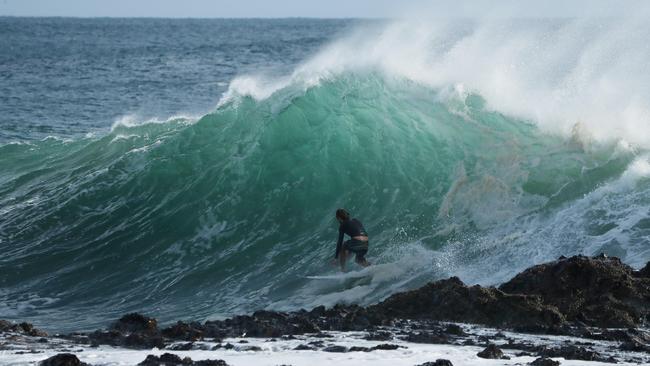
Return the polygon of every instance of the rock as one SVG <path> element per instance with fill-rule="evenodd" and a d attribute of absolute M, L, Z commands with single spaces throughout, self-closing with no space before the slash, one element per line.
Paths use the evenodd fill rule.
<path fill-rule="evenodd" d="M 604 357 L 597 352 L 589 350 L 583 347 L 571 346 L 566 346 L 551 348 L 542 347 L 538 352 L 539 357 L 554 358 L 561 357 L 567 360 L 578 360 L 616 363 L 616 360 L 610 357 L 608 358 Z"/>
<path fill-rule="evenodd" d="M 264 311 L 259 311 L 250 316 L 238 316 L 221 321 L 207 321 L 203 326 L 204 336 L 217 338 L 236 337 L 244 336 L 251 337 L 279 338 L 284 335 L 289 335 L 309 333 L 318 333 L 320 330 L 308 316 L 305 312 L 287 313 Z"/>
<path fill-rule="evenodd" d="M 193 361 L 192 366 L 228 366 L 228 365 L 225 361 L 221 360 L 201 360 L 197 361 Z"/>
<path fill-rule="evenodd" d="M 422 364 L 416 365 L 419 366 L 453 366 L 453 363 L 452 365 L 451 361 L 444 359 L 439 359 L 434 362 L 427 362 Z"/>
<path fill-rule="evenodd" d="M 324 347 L 324 342 L 322 341 L 312 341 L 307 344 L 320 348 Z"/>
<path fill-rule="evenodd" d="M 134 349 L 149 349 L 155 347 L 164 348 L 165 344 L 161 336 L 150 336 L 139 334 L 133 334 L 125 335 L 117 331 L 96 331 L 87 335 L 91 343 L 91 346 L 95 346 L 103 344 Z"/>
<path fill-rule="evenodd" d="M 321 332 L 311 335 L 314 338 L 333 338 L 333 336 L 329 334 Z"/>
<path fill-rule="evenodd" d="M 494 344 L 490 344 L 482 351 L 477 354 L 477 356 L 482 358 L 489 359 L 510 359 L 504 355 L 502 351 L 502 350 L 495 345 Z"/>
<path fill-rule="evenodd" d="M 624 351 L 643 352 L 650 353 L 650 346 L 636 339 L 632 339 L 624 342 L 620 345 L 619 349 Z"/>
<path fill-rule="evenodd" d="M 109 330 L 113 330 L 122 333 L 140 333 L 153 335 L 158 334 L 157 322 L 156 319 L 147 317 L 137 313 L 131 313 L 123 316 L 110 327 Z"/>
<path fill-rule="evenodd" d="M 406 338 L 404 340 L 415 343 L 434 344 L 447 344 L 451 343 L 449 338 L 445 334 L 433 332 L 419 332 L 417 333 L 408 333 Z"/>
<path fill-rule="evenodd" d="M 344 346 L 335 345 L 331 345 L 322 349 L 322 351 L 326 352 L 339 353 L 344 353 L 348 351 L 348 349 Z"/>
<path fill-rule="evenodd" d="M 161 332 L 163 336 L 174 340 L 197 341 L 203 339 L 204 330 L 202 325 L 196 322 L 186 323 L 180 321 L 175 324 L 167 328 L 164 328 Z"/>
<path fill-rule="evenodd" d="M 241 348 L 240 351 L 250 351 L 257 352 L 262 351 L 262 348 L 258 346 L 246 346 Z"/>
<path fill-rule="evenodd" d="M 554 306 L 570 321 L 578 321 L 589 326 L 604 327 L 632 327 L 640 324 L 650 313 L 648 302 L 650 298 L 650 278 L 636 276 L 633 269 L 614 257 L 595 257 L 576 256 L 534 266 L 498 287 L 504 292 L 514 294 L 539 295 L 546 304 Z"/>
<path fill-rule="evenodd" d="M 9 332 L 13 332 L 18 333 L 29 336 L 36 337 L 46 337 L 49 335 L 43 331 L 33 327 L 34 326 L 30 323 L 23 322 L 19 324 L 15 324 L 11 322 L 4 320 L 0 320 L 0 333 Z"/>
<path fill-rule="evenodd" d="M 375 332 L 371 332 L 367 334 L 367 335 L 363 338 L 367 340 L 384 341 L 388 341 L 393 339 L 393 335 L 391 332 L 385 331 L 379 331 Z"/>
<path fill-rule="evenodd" d="M 430 283 L 419 289 L 396 294 L 391 296 L 386 300 L 376 305 L 368 307 L 368 313 L 380 314 L 384 318 L 427 319 L 443 321 L 464 322 L 504 327 L 523 326 L 545 326 L 559 325 L 564 322 L 564 318 L 555 307 L 544 304 L 539 296 L 533 296 L 518 294 L 512 295 L 495 288 L 485 288 L 478 286 L 467 287 L 457 276 L 449 279 Z"/>
<path fill-rule="evenodd" d="M 68 353 L 61 353 L 56 355 L 39 362 L 39 366 L 83 366 L 88 365 L 80 361 L 74 354 Z"/>
<path fill-rule="evenodd" d="M 646 278 L 650 278 L 650 262 L 648 262 L 642 269 L 635 273 L 636 276 L 639 277 Z"/>
<path fill-rule="evenodd" d="M 379 344 L 379 345 L 372 347 L 371 350 L 395 350 L 400 348 L 403 347 L 398 345 L 392 344 Z"/>
<path fill-rule="evenodd" d="M 136 349 L 149 349 L 154 347 L 165 348 L 165 343 L 161 334 L 157 327 L 157 323 L 155 319 L 146 317 L 136 313 L 131 313 L 124 316 L 110 326 L 108 331 L 96 331 L 87 335 L 90 341 L 93 346 L 103 344 Z"/>
<path fill-rule="evenodd" d="M 14 325 L 10 322 L 9 321 L 0 319 L 0 332 L 7 332 L 11 331 L 12 325 Z"/>
<path fill-rule="evenodd" d="M 463 329 L 463 328 L 455 324 L 448 324 L 444 332 L 451 335 L 464 337 L 468 335 Z"/>
<path fill-rule="evenodd" d="M 302 344 L 299 345 L 292 349 L 295 350 L 315 350 L 317 349 L 308 345 Z"/>
<path fill-rule="evenodd" d="M 560 362 L 559 361 L 555 361 L 549 358 L 539 358 L 528 364 L 534 366 L 559 366 Z"/>
<path fill-rule="evenodd" d="M 371 350 L 370 348 L 366 347 L 353 346 L 348 349 L 348 352 L 370 352 Z"/>
<path fill-rule="evenodd" d="M 528 332 L 580 336 L 620 341 L 622 350 L 644 350 L 650 343 L 650 338 L 643 333 L 620 329 L 592 332 L 590 326 L 635 326 L 645 317 L 650 318 L 650 277 L 645 276 L 650 264 L 640 271 L 634 271 L 616 258 L 600 257 L 592 258 L 577 256 L 531 267 L 498 288 L 466 285 L 456 277 L 430 283 L 418 289 L 395 294 L 380 303 L 366 307 L 355 305 L 337 305 L 331 308 L 320 306 L 309 311 L 303 310 L 291 312 L 258 311 L 250 315 L 236 316 L 225 320 L 207 321 L 203 324 L 179 322 L 162 330 L 158 329 L 156 320 L 136 313 L 125 315 L 105 331 L 99 331 L 75 337 L 76 341 L 143 349 L 155 347 L 163 348 L 168 340 L 192 342 L 205 338 L 222 339 L 226 337 L 256 337 L 292 339 L 296 335 L 309 334 L 314 337 L 329 338 L 328 331 L 368 331 L 366 339 L 388 341 L 396 336 L 409 342 L 441 344 L 472 344 L 472 339 L 458 339 L 469 335 L 459 325 L 438 322 L 458 322 L 479 324 Z M 16 325 L 0 320 L 0 329 L 18 329 L 22 332 L 33 332 L 31 325 Z M 479 343 L 488 344 L 491 338 L 479 336 Z M 380 329 L 404 329 L 396 334 Z M 541 350 L 521 349 L 534 354 Z M 309 346 L 324 347 L 323 342 Z"/>
<path fill-rule="evenodd" d="M 165 353 L 162 356 L 148 355 L 146 359 L 138 364 L 140 366 L 174 366 L 178 365 L 187 366 L 228 366 L 226 362 L 222 360 L 208 360 L 192 361 L 192 359 L 188 357 L 182 359 L 178 356 L 173 354 Z"/>
<path fill-rule="evenodd" d="M 401 348 L 402 347 L 397 345 L 391 344 L 381 344 L 370 348 L 366 347 L 354 346 L 349 348 L 346 352 L 370 352 L 378 350 L 395 350 L 399 348 Z"/>
<path fill-rule="evenodd" d="M 186 343 L 173 344 L 173 345 L 167 347 L 167 349 L 177 351 L 183 351 L 192 350 L 193 346 L 193 343 L 191 342 L 188 342 Z"/>
<path fill-rule="evenodd" d="M 188 365 L 192 363 L 191 359 L 181 359 L 178 355 L 167 353 L 162 354 L 164 355 L 159 356 L 151 355 L 147 355 L 144 361 L 141 362 L 137 365 L 144 366 L 161 366 L 184 365 Z"/>

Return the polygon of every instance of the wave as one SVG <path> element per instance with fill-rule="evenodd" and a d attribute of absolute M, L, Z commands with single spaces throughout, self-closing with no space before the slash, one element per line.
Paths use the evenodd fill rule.
<path fill-rule="evenodd" d="M 164 321 L 186 317 L 212 318 L 264 308 L 289 309 L 346 301 L 367 304 L 431 280 L 456 274 L 469 283 L 494 284 L 530 265 L 562 255 L 608 253 L 636 266 L 648 261 L 650 166 L 645 138 L 647 123 L 622 113 L 618 129 L 609 117 L 624 110 L 645 110 L 639 99 L 608 98 L 605 106 L 622 103 L 602 116 L 594 94 L 603 79 L 619 94 L 622 81 L 613 77 L 634 53 L 623 44 L 617 51 L 628 59 L 592 59 L 614 43 L 601 43 L 619 34 L 590 33 L 588 23 L 514 24 L 504 26 L 467 24 L 409 27 L 399 23 L 364 31 L 334 43 L 289 75 L 281 78 L 249 76 L 235 79 L 214 112 L 200 118 L 180 117 L 162 121 L 116 123 L 107 134 L 69 140 L 52 139 L 0 146 L 0 249 L 2 314 L 11 319 L 28 318 L 59 330 L 90 330 L 127 311 L 149 312 Z M 376 264 L 357 276 L 332 281 L 306 278 L 330 273 L 337 228 L 332 213 L 344 206 L 363 221 L 371 235 L 370 260 Z M 643 97 L 642 74 L 625 86 L 627 94 Z M 607 71 L 600 79 L 585 69 L 587 62 Z M 555 50 L 554 56 L 547 49 L 528 56 L 529 51 L 545 45 Z M 567 99 L 557 99 L 557 93 L 578 93 Z"/>

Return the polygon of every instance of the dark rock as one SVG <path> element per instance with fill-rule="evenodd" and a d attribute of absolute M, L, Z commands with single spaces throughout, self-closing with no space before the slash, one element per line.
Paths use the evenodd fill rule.
<path fill-rule="evenodd" d="M 135 334 L 130 334 L 125 337 L 120 337 L 121 343 L 117 344 L 127 348 L 140 349 L 144 349 L 156 347 L 160 348 L 164 348 L 165 344 L 161 336 L 149 336 L 144 334 L 134 333 Z"/>
<path fill-rule="evenodd" d="M 456 336 L 467 336 L 467 334 L 463 329 L 463 328 L 455 324 L 449 324 L 445 329 L 445 333 Z"/>
<path fill-rule="evenodd" d="M 322 349 L 322 351 L 326 352 L 339 353 L 344 353 L 348 351 L 348 350 L 346 347 L 337 345 L 332 345 Z"/>
<path fill-rule="evenodd" d="M 41 353 L 44 351 L 39 351 L 32 349 L 28 350 L 30 351 L 18 351 L 14 353 L 17 354 L 36 354 Z"/>
<path fill-rule="evenodd" d="M 223 360 L 201 360 L 197 361 L 193 361 L 192 366 L 228 366 L 228 364 Z"/>
<path fill-rule="evenodd" d="M 302 344 L 301 344 L 297 346 L 292 350 L 314 350 L 317 349 L 308 345 Z"/>
<path fill-rule="evenodd" d="M 324 345 L 323 341 L 312 341 L 307 344 L 320 348 L 324 347 Z"/>
<path fill-rule="evenodd" d="M 147 355 L 144 361 L 141 362 L 137 365 L 144 366 L 162 366 L 185 365 L 189 365 L 192 363 L 191 359 L 182 359 L 178 356 L 174 354 L 166 353 L 160 356 L 151 355 Z"/>
<path fill-rule="evenodd" d="M 513 294 L 540 295 L 545 303 L 554 306 L 570 321 L 578 321 L 590 326 L 605 327 L 631 327 L 641 323 L 650 313 L 650 308 L 647 304 L 650 297 L 650 278 L 636 276 L 632 268 L 622 263 L 617 257 L 595 257 L 576 256 L 531 267 L 498 288 L 502 291 Z"/>
<path fill-rule="evenodd" d="M 458 339 L 469 335 L 457 324 L 440 324 L 439 322 L 459 322 L 480 324 L 529 332 L 590 337 L 594 339 L 615 339 L 620 341 L 622 350 L 644 350 L 650 343 L 650 338 L 641 332 L 617 329 L 593 332 L 591 326 L 632 326 L 640 323 L 643 318 L 650 318 L 650 277 L 645 277 L 645 268 L 636 272 L 615 258 L 600 257 L 590 258 L 578 256 L 532 267 L 498 288 L 466 285 L 456 277 L 430 283 L 418 289 L 392 295 L 381 303 L 366 307 L 355 305 L 337 305 L 331 308 L 319 306 L 310 311 L 281 312 L 265 311 L 218 321 L 207 321 L 203 324 L 181 322 L 159 331 L 156 320 L 139 314 L 126 314 L 107 330 L 86 334 L 87 338 L 77 337 L 78 341 L 93 345 L 104 344 L 134 348 L 164 347 L 166 340 L 193 342 L 204 338 L 255 337 L 291 339 L 295 335 L 310 334 L 314 337 L 329 338 L 328 331 L 368 331 L 367 339 L 387 341 L 395 337 L 416 343 L 450 344 L 473 344 L 471 339 Z M 22 332 L 33 332 L 31 325 L 15 325 L 0 321 L 0 331 L 14 327 Z M 489 344 L 490 337 L 479 337 L 479 343 Z M 521 349 L 534 354 L 543 350 Z M 393 333 L 378 329 L 402 329 Z M 323 342 L 309 346 L 324 347 Z"/>
<path fill-rule="evenodd" d="M 222 360 L 207 360 L 193 361 L 188 356 L 182 359 L 178 356 L 170 353 L 166 353 L 160 356 L 148 355 L 145 360 L 138 364 L 140 366 L 174 366 L 178 365 L 187 366 L 228 366 L 226 362 Z"/>
<path fill-rule="evenodd" d="M 13 327 L 13 323 L 9 322 L 10 321 L 0 319 L 0 332 L 7 332 L 11 331 L 12 325 Z"/>
<path fill-rule="evenodd" d="M 196 322 L 186 323 L 180 321 L 175 324 L 167 328 L 164 328 L 161 332 L 163 336 L 172 339 L 176 340 L 195 341 L 203 339 L 204 330 L 202 325 Z"/>
<path fill-rule="evenodd" d="M 311 335 L 311 337 L 316 338 L 333 338 L 333 336 L 329 334 L 321 332 L 319 332 L 319 333 Z"/>
<path fill-rule="evenodd" d="M 393 295 L 381 303 L 368 308 L 368 313 L 383 314 L 383 318 L 427 319 L 443 321 L 466 322 L 495 326 L 508 327 L 523 325 L 536 325 L 540 326 L 557 325 L 564 323 L 564 317 L 554 307 L 544 304 L 539 296 L 519 295 L 507 294 L 495 288 L 485 288 L 478 286 L 466 287 L 461 280 L 455 277 L 449 279 L 430 283 L 419 289 Z"/>
<path fill-rule="evenodd" d="M 320 330 L 308 316 L 306 312 L 287 313 L 264 311 L 259 311 L 250 316 L 237 316 L 230 319 L 219 321 L 207 321 L 203 326 L 204 336 L 218 338 L 246 336 L 249 337 L 266 337 L 264 338 L 279 337 L 285 335 L 311 333 L 318 333 Z"/>
<path fill-rule="evenodd" d="M 494 344 L 490 344 L 482 351 L 477 354 L 477 356 L 482 358 L 489 359 L 510 359 L 504 355 L 502 351 L 502 350 L 495 345 Z"/>
<path fill-rule="evenodd" d="M 620 346 L 619 349 L 624 351 L 643 352 L 650 353 L 650 346 L 635 339 L 634 339 L 623 342 Z"/>
<path fill-rule="evenodd" d="M 348 349 L 348 352 L 370 352 L 371 350 L 370 348 L 366 347 L 353 346 Z"/>
<path fill-rule="evenodd" d="M 136 313 L 132 313 L 124 316 L 110 326 L 109 331 L 96 331 L 87 335 L 92 347 L 103 344 L 136 349 L 149 349 L 154 347 L 165 348 L 165 343 L 161 334 L 157 327 L 157 323 L 155 319 L 146 317 Z"/>
<path fill-rule="evenodd" d="M 539 358 L 528 364 L 534 366 L 559 366 L 560 362 L 559 361 L 555 361 L 549 358 Z"/>
<path fill-rule="evenodd" d="M 175 344 L 167 347 L 167 349 L 177 351 L 183 351 L 192 350 L 193 346 L 193 343 L 189 342 L 187 343 L 185 343 Z"/>
<path fill-rule="evenodd" d="M 246 346 L 241 348 L 240 351 L 256 351 L 254 352 L 262 351 L 262 348 L 258 346 Z"/>
<path fill-rule="evenodd" d="M 19 324 L 15 324 L 11 322 L 4 320 L 0 320 L 0 333 L 9 332 L 13 332 L 18 333 L 29 336 L 36 337 L 47 337 L 48 335 L 47 333 L 36 328 L 34 328 L 32 324 L 24 322 Z"/>
<path fill-rule="evenodd" d="M 650 262 L 648 262 L 642 269 L 635 273 L 636 276 L 639 277 L 646 278 L 650 278 Z"/>
<path fill-rule="evenodd" d="M 394 335 L 390 332 L 386 331 L 379 331 L 375 332 L 370 332 L 363 338 L 367 340 L 384 341 L 392 340 Z"/>
<path fill-rule="evenodd" d="M 139 333 L 155 335 L 158 334 L 157 322 L 156 319 L 147 317 L 137 313 L 131 313 L 123 316 L 110 327 L 109 330 L 113 330 L 122 333 Z"/>
<path fill-rule="evenodd" d="M 434 362 L 427 362 L 422 364 L 416 365 L 419 366 L 453 366 L 453 363 L 452 365 L 451 361 L 444 359 L 439 359 Z"/>
<path fill-rule="evenodd" d="M 436 344 L 447 344 L 451 343 L 450 339 L 446 335 L 441 333 L 429 332 L 420 332 L 418 333 L 409 333 L 404 340 L 415 343 Z"/>
<path fill-rule="evenodd" d="M 372 347 L 372 350 L 395 350 L 402 347 L 402 346 L 397 345 L 393 344 L 382 344 Z"/>
<path fill-rule="evenodd" d="M 550 348 L 540 347 L 541 349 L 537 352 L 541 357 L 554 358 L 561 357 L 567 360 L 582 360 L 586 361 L 609 362 L 616 362 L 616 360 L 611 357 L 604 357 L 597 352 L 582 347 L 572 346 L 561 346 L 563 347 Z"/>
<path fill-rule="evenodd" d="M 80 361 L 74 354 L 68 353 L 61 353 L 56 355 L 39 362 L 39 366 L 83 366 L 88 365 Z"/>

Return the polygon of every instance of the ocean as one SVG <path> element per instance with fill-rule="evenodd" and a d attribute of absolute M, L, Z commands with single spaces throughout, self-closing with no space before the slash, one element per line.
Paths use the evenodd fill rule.
<path fill-rule="evenodd" d="M 43 329 L 60 332 L 97 329 L 128 312 L 141 312 L 162 321 L 217 319 L 261 309 L 289 310 L 341 303 L 373 304 L 391 294 L 455 275 L 467 283 L 498 284 L 531 265 L 566 255 L 606 253 L 638 268 L 650 260 L 650 58 L 648 22 L 611 19 L 420 20 L 216 19 L 212 20 L 25 18 L 0 17 L 0 319 L 28 320 Z M 369 268 L 332 282 L 309 277 L 331 275 L 338 226 L 333 212 L 343 206 L 363 222 L 370 235 Z"/>

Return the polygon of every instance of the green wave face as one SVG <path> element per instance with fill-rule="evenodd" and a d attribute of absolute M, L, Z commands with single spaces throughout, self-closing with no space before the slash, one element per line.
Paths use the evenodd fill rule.
<path fill-rule="evenodd" d="M 218 317 L 262 308 L 291 309 L 340 302 L 368 303 L 436 278 L 457 275 L 469 282 L 495 283 L 532 264 L 564 254 L 609 252 L 637 265 L 650 257 L 647 247 L 649 194 L 645 153 L 612 146 L 589 145 L 541 133 L 534 125 L 488 110 L 480 95 L 450 97 L 408 81 L 368 74 L 344 75 L 303 91 L 289 86 L 260 101 L 245 96 L 234 100 L 196 121 L 181 119 L 132 126 L 117 126 L 105 136 L 68 141 L 48 139 L 32 144 L 11 144 L 0 147 L 0 267 L 2 317 L 30 320 L 58 330 L 92 329 L 128 311 L 143 311 L 164 321 Z M 373 264 L 365 278 L 328 281 L 309 279 L 305 276 L 330 273 L 337 232 L 334 210 L 345 207 L 364 223 L 372 238 L 368 257 Z"/>

